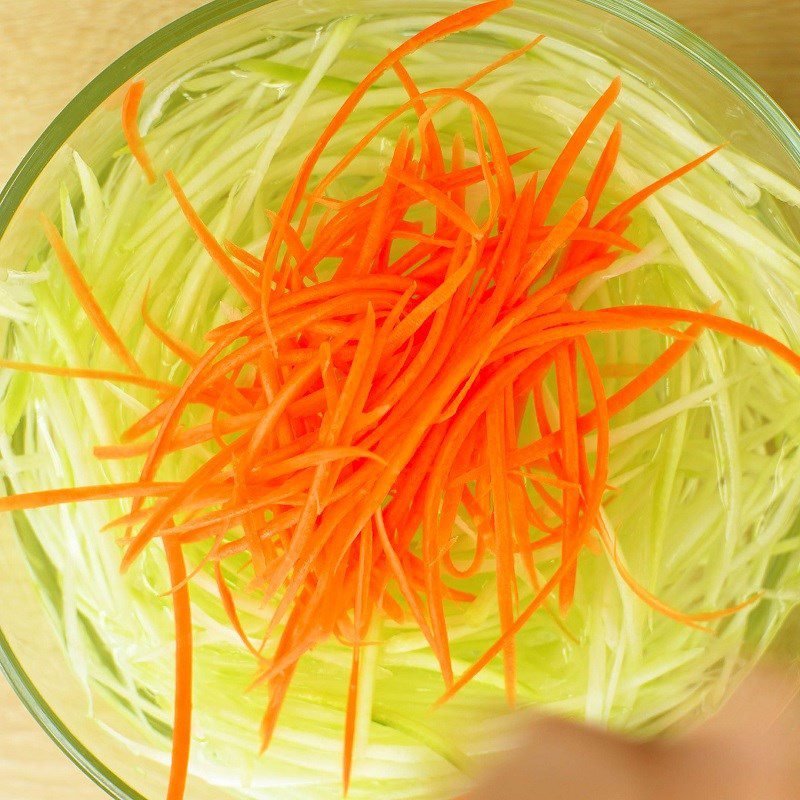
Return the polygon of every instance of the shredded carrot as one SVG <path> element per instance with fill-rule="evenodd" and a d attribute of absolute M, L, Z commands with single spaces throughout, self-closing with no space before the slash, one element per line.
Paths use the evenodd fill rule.
<path fill-rule="evenodd" d="M 143 375 L 143 371 L 119 335 L 113 328 L 99 305 L 60 233 L 47 217 L 41 215 L 40 220 L 52 248 L 76 297 L 100 336 L 114 353 L 124 362 L 133 373 Z"/>
<path fill-rule="evenodd" d="M 192 206 L 171 169 L 165 173 L 166 180 L 181 209 L 190 225 L 205 249 L 223 273 L 246 301 L 253 307 L 257 307 L 260 299 L 256 286 L 248 280 L 246 276 L 228 256 L 223 247 L 218 243 Z"/>
<path fill-rule="evenodd" d="M 165 541 L 164 546 L 172 585 L 181 587 L 172 593 L 176 647 L 172 745 L 167 800 L 180 800 L 184 797 L 188 770 L 191 742 L 193 667 L 192 652 L 193 646 L 192 617 L 185 563 L 180 546 Z"/>
<path fill-rule="evenodd" d="M 53 365 L 36 364 L 29 362 L 22 362 L 4 359 L 0 359 L 0 370 L 5 369 L 68 378 L 97 380 L 115 383 L 130 384 L 168 393 L 177 388 L 172 384 L 149 378 L 140 374 L 130 374 L 122 372 L 84 368 L 76 368 Z"/>
<path fill-rule="evenodd" d="M 130 483 L 106 484 L 70 488 L 46 490 L 0 497 L 0 512 L 9 511 L 26 510 L 67 503 L 141 497 L 169 496 L 180 484 L 169 483 L 140 482 Z"/>
<path fill-rule="evenodd" d="M 229 240 L 225 240 L 223 243 L 224 248 L 236 259 L 245 266 L 252 270 L 255 274 L 260 274 L 263 268 L 263 262 L 256 256 L 252 254 L 244 248 Z"/>
<path fill-rule="evenodd" d="M 579 469 L 580 445 L 578 429 L 579 406 L 571 361 L 572 347 L 571 343 L 558 348 L 555 353 L 555 369 L 558 392 L 559 423 L 563 442 L 563 447 L 561 459 L 564 479 L 575 486 L 579 480 Z M 578 521 L 580 497 L 575 488 L 570 487 L 563 490 L 563 517 L 565 521 L 564 535 L 562 543 L 562 562 L 569 563 L 572 552 L 577 548 Z M 566 614 L 571 604 L 575 578 L 574 561 L 559 586 L 559 601 L 562 613 Z"/>
<path fill-rule="evenodd" d="M 642 189 L 610 211 L 597 226 L 604 229 L 611 229 L 617 224 L 621 223 L 628 214 L 660 189 L 676 180 L 702 164 L 722 149 L 722 144 L 670 173 Z"/>
<path fill-rule="evenodd" d="M 614 127 L 593 172 L 586 190 L 588 205 L 585 221 L 589 223 L 616 164 L 622 140 L 622 125 L 618 121 Z"/>
<path fill-rule="evenodd" d="M 592 133 L 618 97 L 622 86 L 621 79 L 617 76 L 577 127 L 549 172 L 536 201 L 532 223 L 539 225 L 544 222 L 563 184 Z"/>
<path fill-rule="evenodd" d="M 584 198 L 579 198 L 567 212 L 563 218 L 555 225 L 520 271 L 518 287 L 510 297 L 509 302 L 514 303 L 526 288 L 533 284 L 542 270 L 560 247 L 573 235 L 588 209 L 588 201 Z"/>
<path fill-rule="evenodd" d="M 197 363 L 200 357 L 196 352 L 172 335 L 162 327 L 158 325 L 151 315 L 148 306 L 148 302 L 149 286 L 143 298 L 141 306 L 142 319 L 147 327 L 156 337 L 165 346 L 189 365 L 193 365 Z"/>
<path fill-rule="evenodd" d="M 469 215 L 445 194 L 427 182 L 406 173 L 400 172 L 395 173 L 389 172 L 389 177 L 394 178 L 412 189 L 434 206 L 441 214 L 475 237 L 480 234 L 480 228 Z"/>
<path fill-rule="evenodd" d="M 150 158 L 145 148 L 138 126 L 139 109 L 145 88 L 145 83 L 142 79 L 130 84 L 123 101 L 122 108 L 122 129 L 130 151 L 144 172 L 149 184 L 155 183 L 156 177 Z"/>
<path fill-rule="evenodd" d="M 613 310 L 617 313 L 629 314 L 632 318 L 645 321 L 649 327 L 662 323 L 686 322 L 700 325 L 756 347 L 764 348 L 792 367 L 796 372 L 800 373 L 800 355 L 781 342 L 766 334 L 740 322 L 710 313 L 665 307 L 641 305 L 622 307 Z"/>
<path fill-rule="evenodd" d="M 419 98 L 420 93 L 413 79 L 402 63 L 399 61 L 391 65 L 411 100 L 417 99 L 414 108 L 420 120 L 419 126 L 422 150 L 421 160 L 425 166 L 426 175 L 438 172 L 444 172 L 445 167 L 443 158 L 442 145 L 434 126 L 421 124 L 428 106 Z"/>
<path fill-rule="evenodd" d="M 230 622 L 240 639 L 245 646 L 255 657 L 260 659 L 260 654 L 253 644 L 243 629 L 238 613 L 236 609 L 234 597 L 223 576 L 221 564 L 218 560 L 214 565 L 215 578 L 218 590 L 223 607 Z"/>
<path fill-rule="evenodd" d="M 497 582 L 498 608 L 502 633 L 511 630 L 513 620 L 512 586 L 514 580 L 513 551 L 509 516 L 509 499 L 505 461 L 506 437 L 504 430 L 502 397 L 497 397 L 490 403 L 486 416 L 486 437 L 492 489 Z M 516 658 L 513 638 L 509 637 L 504 645 L 503 654 L 506 695 L 510 706 L 514 707 L 516 695 Z"/>

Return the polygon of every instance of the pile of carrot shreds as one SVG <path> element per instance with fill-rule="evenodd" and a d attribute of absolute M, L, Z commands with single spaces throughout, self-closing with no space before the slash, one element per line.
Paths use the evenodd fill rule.
<path fill-rule="evenodd" d="M 800 356 L 760 332 L 715 314 L 652 306 L 623 306 L 589 311 L 572 308 L 570 294 L 585 279 L 605 272 L 624 252 L 638 250 L 625 236 L 635 209 L 661 187 L 701 164 L 714 150 L 633 195 L 597 220 L 596 211 L 620 150 L 621 126 L 614 127 L 582 196 L 559 218 L 552 211 L 562 186 L 621 89 L 617 78 L 598 99 L 545 175 L 515 176 L 513 167 L 531 152 L 507 153 L 493 115 L 469 88 L 483 76 L 527 52 L 538 39 L 454 87 L 419 92 L 401 59 L 429 42 L 472 27 L 511 4 L 498 0 L 458 12 L 411 37 L 378 64 L 347 99 L 305 159 L 280 209 L 270 214 L 272 231 L 262 256 L 214 239 L 169 171 L 164 177 L 199 240 L 242 297 L 243 316 L 207 332 L 207 351 L 197 354 L 158 326 L 143 307 L 144 322 L 189 369 L 180 386 L 149 379 L 107 320 L 54 225 L 45 220 L 46 233 L 81 304 L 126 371 L 79 370 L 5 361 L 2 366 L 65 376 L 126 382 L 152 389 L 156 399 L 150 411 L 121 435 L 121 443 L 96 448 L 97 458 L 145 458 L 136 483 L 50 490 L 0 499 L 0 511 L 87 500 L 132 497 L 131 511 L 108 526 L 125 529 L 123 569 L 157 538 L 165 547 L 173 588 L 177 659 L 170 799 L 184 792 L 191 738 L 192 628 L 184 545 L 206 542 L 210 550 L 196 570 L 212 567 L 229 621 L 258 662 L 257 683 L 267 683 L 270 694 L 261 732 L 267 748 L 299 658 L 331 635 L 352 646 L 352 669 L 346 708 L 343 777 L 345 792 L 350 781 L 361 655 L 376 617 L 414 618 L 440 664 L 447 700 L 498 655 L 503 658 L 507 700 L 515 698 L 515 633 L 556 593 L 562 614 L 571 607 L 580 553 L 603 546 L 626 582 L 647 604 L 693 627 L 743 607 L 692 615 L 669 608 L 638 585 L 621 564 L 600 510 L 608 488 L 610 420 L 660 380 L 708 328 L 769 350 L 800 372 Z M 489 558 L 493 562 L 501 637 L 464 675 L 454 677 L 448 648 L 447 607 L 474 599 L 458 582 L 475 575 Z M 372 84 L 391 69 L 407 91 L 408 101 L 374 126 L 327 175 L 310 186 L 318 158 Z M 587 336 L 636 329 L 654 330 L 672 339 L 662 355 L 609 395 Z M 401 133 L 379 186 L 358 197 L 334 199 L 326 191 L 354 159 L 403 114 L 416 114 L 416 135 Z M 263 642 L 252 642 L 244 631 L 220 563 L 245 552 L 251 563 L 250 589 L 262 596 L 268 621 Z M 451 102 L 466 107 L 473 123 L 468 133 L 480 163 L 468 167 L 465 139 L 456 135 L 445 149 L 437 131 L 436 114 Z M 159 468 L 169 453 L 215 443 L 214 454 L 181 482 L 158 481 Z M 136 126 L 143 83 L 132 85 L 122 109 L 126 139 L 152 183 L 156 178 Z M 450 552 L 457 517 L 471 521 L 475 550 L 471 563 L 455 564 Z M 545 580 L 535 564 L 538 549 L 559 545 L 561 561 Z M 520 608 L 517 565 L 534 590 L 533 600 Z M 207 409 L 205 423 L 184 425 L 187 407 Z M 593 405 L 581 409 L 579 385 L 589 386 Z M 485 198 L 479 213 L 469 209 L 468 192 Z M 527 409 L 536 421 L 525 438 L 521 424 Z M 431 225 L 406 219 L 428 209 Z"/>

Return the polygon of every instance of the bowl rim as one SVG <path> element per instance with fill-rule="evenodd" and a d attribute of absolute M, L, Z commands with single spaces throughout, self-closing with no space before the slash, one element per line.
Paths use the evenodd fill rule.
<path fill-rule="evenodd" d="M 276 0 L 213 0 L 167 24 L 134 46 L 107 66 L 72 99 L 39 136 L 0 191 L 0 238 L 4 234 L 14 215 L 41 172 L 87 117 L 117 89 L 151 63 L 176 47 L 222 23 L 269 4 Z M 638 27 L 687 56 L 728 88 L 763 122 L 800 168 L 800 130 L 773 98 L 749 75 L 705 40 L 668 16 L 638 0 L 576 0 Z M 28 711 L 66 756 L 97 785 L 116 800 L 147 800 L 142 795 L 117 776 L 72 733 L 42 696 L 16 657 L 7 638 L 0 628 L 0 670 Z"/>

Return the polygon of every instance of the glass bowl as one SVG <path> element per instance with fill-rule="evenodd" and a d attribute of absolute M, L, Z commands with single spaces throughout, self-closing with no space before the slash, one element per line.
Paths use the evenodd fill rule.
<path fill-rule="evenodd" d="M 53 213 L 59 200 L 55 191 L 73 148 L 91 155 L 91 166 L 102 163 L 118 144 L 119 88 L 138 75 L 158 91 L 190 68 L 234 48 L 235 43 L 272 24 L 304 24 L 306 20 L 333 18 L 343 10 L 337 0 L 217 0 L 170 24 L 129 51 L 94 79 L 58 116 L 31 149 L 0 194 L 0 264 L 12 263 L 40 243 L 42 234 L 35 222 L 37 212 Z M 698 121 L 709 121 L 721 136 L 794 185 L 800 185 L 800 132 L 761 87 L 709 45 L 668 18 L 633 0 L 520 0 L 513 12 L 522 28 L 553 35 L 600 53 L 621 69 L 638 74 L 692 111 Z M 67 756 L 111 796 L 123 800 L 154 800 L 165 794 L 167 765 L 140 761 L 102 725 L 119 712 L 97 700 L 90 713 L 85 693 L 71 670 L 41 594 L 35 588 L 32 574 L 47 569 L 47 561 L 24 553 L 6 517 L 0 522 L 0 667 L 27 708 Z M 406 0 L 404 7 L 440 16 L 464 4 L 451 0 Z M 347 11 L 385 9 L 385 0 L 353 0 Z M 199 782 L 190 783 L 190 798 L 225 796 Z M 800 231 L 800 212 L 786 207 L 782 211 L 790 227 Z M 114 718 L 113 728 L 125 729 L 125 723 Z"/>

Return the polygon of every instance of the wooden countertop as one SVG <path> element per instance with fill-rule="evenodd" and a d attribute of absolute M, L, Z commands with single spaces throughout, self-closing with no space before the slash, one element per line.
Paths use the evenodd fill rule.
<path fill-rule="evenodd" d="M 53 0 L 1 0 L 0 11 L 0 120 L 4 121 L 0 145 L 0 183 L 4 182 L 38 135 L 62 107 L 98 71 L 126 49 L 168 21 L 202 4 L 194 0 Z M 800 0 L 651 0 L 652 4 L 707 38 L 758 80 L 796 120 L 800 118 Z M 100 800 L 107 796 L 78 771 L 35 724 L 5 682 L 0 679 L 0 796 L 5 800 Z"/>

